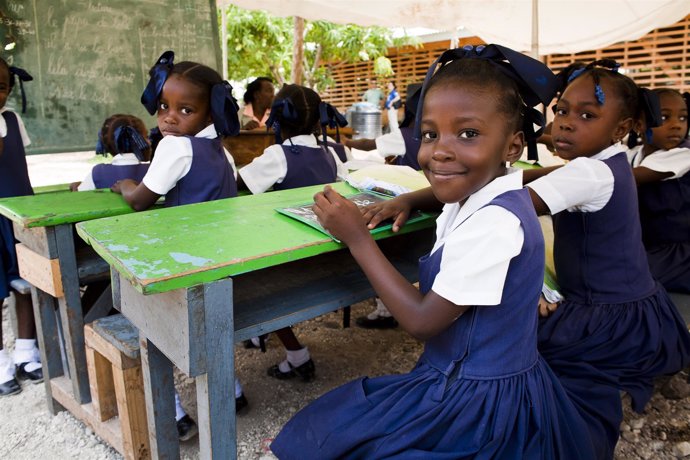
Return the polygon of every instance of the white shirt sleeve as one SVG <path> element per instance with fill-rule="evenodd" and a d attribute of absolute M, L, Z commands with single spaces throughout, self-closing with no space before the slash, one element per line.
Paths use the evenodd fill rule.
<path fill-rule="evenodd" d="M 5 138 L 7 135 L 7 127 L 5 119 L 0 114 L 0 137 Z"/>
<path fill-rule="evenodd" d="M 166 136 L 160 142 L 156 150 L 154 157 L 148 170 L 142 181 L 147 188 L 153 192 L 161 196 L 167 194 L 177 183 L 182 178 L 188 173 L 191 168 L 193 153 L 190 140 L 185 137 L 171 136 Z"/>
<path fill-rule="evenodd" d="M 440 296 L 457 305 L 496 305 L 500 303 L 507 273 L 511 259 L 520 253 L 524 240 L 524 232 L 517 216 L 500 206 L 488 206 L 476 212 L 447 236 L 445 240 L 440 269 L 431 289 Z"/>
<path fill-rule="evenodd" d="M 574 160 L 562 167 L 526 185 L 531 189 L 543 200 L 548 207 L 552 215 L 564 210 L 586 212 L 595 212 L 601 210 L 609 201 L 613 192 L 614 184 L 613 174 L 608 166 L 603 161 L 582 157 Z"/>
<path fill-rule="evenodd" d="M 93 171 L 90 171 L 82 181 L 78 187 L 77 191 L 84 191 L 95 190 L 96 188 L 92 175 Z"/>
<path fill-rule="evenodd" d="M 674 173 L 672 177 L 666 178 L 663 180 L 676 179 L 682 177 L 690 170 L 690 149 L 686 148 L 676 148 L 669 150 L 664 150 L 658 151 L 646 156 L 639 165 L 658 172 L 669 172 Z"/>
<path fill-rule="evenodd" d="M 401 131 L 397 130 L 378 137 L 375 140 L 377 152 L 383 157 L 394 155 L 395 156 L 401 156 L 406 153 L 406 149 L 404 140 Z"/>
<path fill-rule="evenodd" d="M 336 181 L 343 181 L 347 177 L 349 172 L 347 168 L 336 153 L 334 149 L 328 146 L 329 153 L 330 152 L 334 159 L 336 164 Z"/>
<path fill-rule="evenodd" d="M 254 194 L 263 193 L 278 182 L 282 182 L 287 174 L 287 161 L 281 145 L 274 144 L 266 148 L 261 156 L 254 158 L 252 162 L 241 169 L 239 174 L 250 191 Z"/>

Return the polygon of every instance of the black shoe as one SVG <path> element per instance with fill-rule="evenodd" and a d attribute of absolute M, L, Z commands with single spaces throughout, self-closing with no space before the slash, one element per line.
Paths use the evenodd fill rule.
<path fill-rule="evenodd" d="M 27 362 L 16 365 L 15 377 L 18 381 L 22 381 L 27 380 L 35 384 L 42 383 L 44 379 L 42 371 L 42 367 L 31 371 L 26 371 L 25 368 L 28 363 Z"/>
<path fill-rule="evenodd" d="M 198 428 L 196 422 L 187 414 L 176 422 L 179 440 L 182 441 L 186 441 L 191 439 L 198 434 Z"/>
<path fill-rule="evenodd" d="M 235 398 L 235 409 L 236 413 L 240 413 L 241 412 L 247 407 L 248 407 L 248 401 L 244 394 L 239 395 L 241 396 Z"/>
<path fill-rule="evenodd" d="M 396 328 L 398 324 L 394 317 L 390 316 L 389 317 L 377 316 L 374 320 L 364 316 L 356 318 L 356 324 L 360 327 L 368 329 L 389 329 Z"/>
<path fill-rule="evenodd" d="M 259 341 L 259 345 L 258 347 L 254 344 L 252 340 L 245 340 L 243 343 L 245 349 L 251 349 L 260 348 L 261 351 L 265 353 L 266 351 L 266 346 L 265 344 L 268 337 L 268 334 L 264 334 L 258 337 Z"/>
<path fill-rule="evenodd" d="M 312 360 L 310 359 L 302 365 L 296 367 L 289 363 L 290 369 L 288 372 L 282 372 L 278 365 L 271 366 L 267 371 L 268 375 L 281 380 L 290 379 L 298 376 L 305 382 L 312 381 L 315 377 L 315 366 Z"/>
<path fill-rule="evenodd" d="M 0 384 L 0 396 L 7 396 L 19 393 L 23 390 L 15 378 L 13 378 L 7 382 Z"/>

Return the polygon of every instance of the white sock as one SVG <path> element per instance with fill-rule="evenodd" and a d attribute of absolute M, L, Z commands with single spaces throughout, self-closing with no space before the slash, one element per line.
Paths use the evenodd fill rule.
<path fill-rule="evenodd" d="M 242 387 L 239 380 L 236 377 L 235 380 L 235 398 L 239 398 L 243 393 Z"/>
<path fill-rule="evenodd" d="M 0 384 L 5 383 L 13 379 L 14 379 L 15 369 L 14 363 L 10 358 L 8 354 L 5 349 L 0 349 Z"/>
<path fill-rule="evenodd" d="M 175 409 L 176 413 L 175 417 L 176 421 L 178 421 L 183 418 L 186 414 L 186 413 L 182 407 L 181 402 L 179 396 L 179 395 L 176 390 L 175 393 Z"/>
<path fill-rule="evenodd" d="M 297 367 L 305 363 L 310 360 L 310 355 L 307 347 L 304 347 L 299 350 L 286 350 L 287 360 L 293 367 Z"/>
<path fill-rule="evenodd" d="M 373 320 L 377 319 L 379 317 L 390 317 L 392 316 L 380 298 L 376 297 L 376 309 L 366 316 L 368 319 Z"/>
<path fill-rule="evenodd" d="M 22 339 L 18 338 L 15 342 L 15 347 L 13 355 L 14 364 L 17 365 L 24 363 L 28 363 L 24 368 L 27 372 L 31 372 L 41 368 L 40 353 L 36 344 L 36 339 Z"/>

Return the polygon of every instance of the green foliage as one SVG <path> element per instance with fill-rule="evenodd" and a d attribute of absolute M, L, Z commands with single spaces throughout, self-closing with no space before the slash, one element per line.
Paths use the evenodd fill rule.
<path fill-rule="evenodd" d="M 260 11 L 244 10 L 231 5 L 227 9 L 228 71 L 229 78 L 233 80 L 243 80 L 255 76 L 269 75 L 280 85 L 290 78 L 292 65 L 293 35 L 293 19 L 274 17 Z M 331 74 L 332 70 L 347 63 L 374 60 L 385 56 L 388 47 L 412 43 L 412 38 L 394 39 L 390 30 L 379 27 L 365 27 L 335 24 L 323 21 L 305 21 L 303 76 L 303 84 L 321 92 L 332 83 Z M 386 71 L 385 61 L 378 62 L 382 77 L 391 75 L 390 60 Z"/>

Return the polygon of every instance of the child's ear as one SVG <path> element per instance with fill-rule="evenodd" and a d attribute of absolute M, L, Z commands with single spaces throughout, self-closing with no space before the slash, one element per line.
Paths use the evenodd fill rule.
<path fill-rule="evenodd" d="M 511 135 L 504 156 L 503 161 L 511 162 L 511 164 L 518 160 L 522 155 L 525 144 L 525 137 L 523 131 L 517 131 Z"/>
<path fill-rule="evenodd" d="M 619 122 L 614 131 L 612 140 L 614 144 L 615 143 L 620 142 L 632 129 L 636 122 L 630 117 Z"/>

